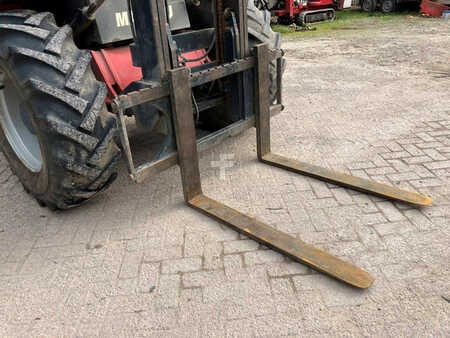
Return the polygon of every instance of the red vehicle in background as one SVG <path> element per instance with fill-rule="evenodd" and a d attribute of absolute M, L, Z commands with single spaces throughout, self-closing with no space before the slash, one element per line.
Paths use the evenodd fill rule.
<path fill-rule="evenodd" d="M 295 23 L 299 25 L 328 21 L 333 21 L 336 15 L 334 11 L 350 8 L 352 4 L 352 0 L 255 0 L 255 5 L 261 9 L 269 10 L 274 18 L 276 18 L 279 23 L 286 24 Z"/>

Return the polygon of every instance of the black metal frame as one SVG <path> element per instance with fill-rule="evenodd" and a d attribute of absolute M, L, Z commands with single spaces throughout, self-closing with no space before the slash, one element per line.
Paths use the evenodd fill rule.
<path fill-rule="evenodd" d="M 158 68 L 155 72 L 155 61 L 141 59 L 145 67 L 153 67 L 151 71 L 144 69 L 143 73 L 149 76 L 141 82 L 145 85 L 142 90 L 117 97 L 112 104 L 113 109 L 117 116 L 123 146 L 127 157 L 131 178 L 138 182 L 177 163 L 180 165 L 185 202 L 190 206 L 232 228 L 300 262 L 356 287 L 367 288 L 372 284 L 373 278 L 366 272 L 302 241 L 272 228 L 231 208 L 209 198 L 202 193 L 197 151 L 213 146 L 225 138 L 252 126 L 257 128 L 257 148 L 258 158 L 261 162 L 349 188 L 416 205 L 427 205 L 432 202 L 428 197 L 371 181 L 336 172 L 331 170 L 300 162 L 271 153 L 270 142 L 270 115 L 282 110 L 281 96 L 282 52 L 269 50 L 266 44 L 255 47 L 255 56 L 244 53 L 241 58 L 232 62 L 220 64 L 206 70 L 193 73 L 186 67 L 175 67 L 167 69 L 167 63 L 157 61 Z M 199 85 L 242 72 L 253 72 L 254 103 L 256 118 L 244 119 L 202 139 L 197 140 L 194 119 L 191 89 Z M 124 118 L 124 111 L 133 106 L 170 96 L 177 146 L 177 151 L 158 161 L 135 168 L 133 161 Z M 148 9 L 153 20 L 146 20 L 147 24 L 152 23 L 153 33 L 136 32 L 146 44 L 149 38 L 161 33 L 161 29 L 155 25 L 161 13 L 156 10 L 165 0 L 136 0 L 136 3 L 146 2 L 153 4 Z M 269 63 L 277 58 L 277 65 L 279 90 L 277 104 L 270 106 L 268 95 L 269 89 Z M 242 50 L 247 50 L 246 26 L 246 0 L 234 0 L 233 3 L 240 6 L 237 13 L 240 20 L 240 42 Z M 164 51 L 161 38 L 152 41 L 157 44 L 159 60 L 163 60 Z M 143 10 L 139 5 L 132 9 Z"/>
<path fill-rule="evenodd" d="M 168 26 L 165 0 L 130 0 L 130 17 L 133 17 L 135 42 L 131 47 L 134 64 L 142 68 L 143 79 L 132 86 L 141 89 L 120 96 L 113 102 L 112 107 L 117 116 L 117 120 L 123 147 L 126 157 L 131 178 L 136 182 L 140 182 L 149 177 L 176 164 L 176 150 L 160 151 L 154 159 L 137 167 L 135 166 L 128 138 L 124 115 L 130 112 L 129 108 L 140 105 L 171 97 L 168 79 L 169 70 L 180 68 L 177 55 L 180 50 L 184 52 L 206 48 L 205 42 L 209 44 L 212 34 L 216 34 L 216 41 L 224 41 L 225 26 L 219 27 L 220 23 L 224 24 L 223 20 L 215 19 L 216 26 L 173 35 Z M 220 62 L 224 52 L 220 44 L 216 43 L 217 60 L 208 64 L 206 70 L 199 67 L 191 69 L 189 87 L 193 88 L 210 82 L 239 74 L 250 73 L 255 64 L 255 58 L 250 55 L 248 47 L 247 16 L 247 0 L 216 0 L 216 8 L 223 7 L 218 5 L 226 3 L 227 7 L 232 9 L 231 16 L 235 26 L 238 30 L 236 48 L 239 52 L 234 54 L 234 60 L 230 62 Z M 248 112 L 249 108 L 244 105 L 243 93 L 240 93 L 240 114 L 233 113 L 234 117 L 239 116 L 236 122 L 199 140 L 200 149 L 205 150 L 219 143 L 229 136 L 233 136 L 245 130 L 254 126 L 254 114 Z M 233 80 L 241 90 L 249 91 L 253 96 L 253 90 L 247 86 L 249 76 L 245 75 Z M 277 103 L 270 108 L 273 115 L 279 113 L 282 109 L 280 90 Z M 211 105 L 224 103 L 220 100 L 210 100 L 205 106 Z M 280 50 L 272 53 L 272 58 L 278 58 L 281 54 Z M 154 51 L 154 57 L 149 57 L 148 51 Z M 174 139 L 176 135 L 170 135 L 166 138 Z M 168 124 L 172 123 L 169 118 Z"/>
<path fill-rule="evenodd" d="M 173 152 L 166 154 L 161 158 L 155 161 L 146 163 L 136 167 L 134 163 L 125 121 L 125 111 L 135 106 L 170 96 L 171 90 L 169 83 L 159 83 L 161 84 L 151 85 L 141 90 L 117 97 L 112 104 L 113 111 L 116 113 L 120 136 L 127 160 L 130 176 L 135 182 L 139 183 L 177 164 L 177 153 Z M 255 57 L 249 57 L 243 59 L 211 68 L 205 71 L 200 71 L 189 76 L 189 80 L 186 87 L 181 89 L 191 88 L 222 78 L 253 69 L 255 65 Z M 255 116 L 250 117 L 234 123 L 218 131 L 201 138 L 197 141 L 200 152 L 206 150 L 219 144 L 228 137 L 236 135 L 250 128 L 255 126 Z M 281 98 L 281 89 L 279 91 L 277 102 L 269 108 L 271 116 L 277 115 L 283 109 Z M 271 57 L 281 60 L 282 53 L 278 51 L 271 51 Z M 282 66 L 281 62 L 278 62 L 278 82 L 281 83 Z"/>

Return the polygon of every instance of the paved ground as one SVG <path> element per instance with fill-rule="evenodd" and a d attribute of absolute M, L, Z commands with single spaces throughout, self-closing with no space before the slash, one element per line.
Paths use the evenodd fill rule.
<path fill-rule="evenodd" d="M 377 279 L 368 291 L 355 290 L 312 271 L 264 248 L 184 206 L 178 169 L 172 168 L 152 181 L 137 186 L 127 181 L 124 163 L 119 181 L 106 193 L 82 208 L 64 213 L 53 213 L 38 206 L 23 190 L 0 156 L 0 336 L 255 336 L 450 336 L 449 237 L 450 200 L 449 189 L 450 157 L 450 77 L 438 77 L 437 71 L 447 70 L 450 57 L 450 25 L 444 21 L 414 19 L 356 31 L 342 32 L 331 37 L 285 42 L 288 64 L 285 79 L 286 111 L 273 120 L 273 145 L 280 153 L 387 182 L 430 195 L 435 200 L 432 207 L 419 209 L 370 197 L 301 177 L 256 163 L 254 129 L 228 141 L 216 150 L 202 155 L 201 164 L 205 190 L 209 195 L 302 238 L 364 268 Z M 233 154 L 236 162 L 221 181 L 218 169 L 210 164 L 220 159 L 220 153 Z"/>

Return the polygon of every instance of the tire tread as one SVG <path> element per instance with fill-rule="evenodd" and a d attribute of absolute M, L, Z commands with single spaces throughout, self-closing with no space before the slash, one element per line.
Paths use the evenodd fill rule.
<path fill-rule="evenodd" d="M 261 10 L 256 7 L 253 0 L 248 0 L 248 28 L 250 44 L 267 43 L 270 49 L 280 49 L 282 40 L 280 34 L 273 31 L 271 27 L 271 15 L 269 11 L 265 10 Z M 278 91 L 277 78 L 277 61 L 275 60 L 270 63 L 270 85 L 269 89 L 270 93 L 270 98 L 272 102 L 276 99 Z M 283 57 L 283 72 L 285 65 L 285 60 Z"/>
<path fill-rule="evenodd" d="M 38 121 L 46 126 L 44 132 L 53 142 L 47 160 L 52 162 L 53 177 L 49 174 L 53 180 L 45 194 L 33 193 L 33 188 L 27 187 L 40 203 L 52 209 L 66 209 L 76 206 L 92 197 L 111 184 L 117 176 L 117 166 L 121 156 L 120 150 L 114 142 L 116 131 L 115 119 L 107 112 L 105 102 L 107 91 L 105 84 L 96 81 L 90 66 L 92 57 L 89 51 L 78 51 L 72 40 L 72 30 L 69 25 L 57 28 L 53 14 L 24 11 L 11 13 L 6 12 L 0 13 L 0 58 L 5 57 L 6 64 L 21 65 L 19 82 L 23 84 L 24 88 L 33 107 L 38 107 Z M 27 35 L 39 38 L 28 44 Z M 43 67 L 55 69 L 54 74 L 45 71 Z M 8 31 L 18 32 L 9 39 Z M 38 72 L 33 72 L 35 66 L 43 69 Z"/>

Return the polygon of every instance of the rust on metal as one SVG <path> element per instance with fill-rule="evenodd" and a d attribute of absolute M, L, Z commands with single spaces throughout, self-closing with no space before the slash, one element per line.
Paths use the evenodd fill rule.
<path fill-rule="evenodd" d="M 189 69 L 184 67 L 169 71 L 169 80 L 171 92 L 171 97 L 172 109 L 175 113 L 174 123 L 176 131 L 176 138 L 178 153 L 178 160 L 182 168 L 181 172 L 182 182 L 185 200 L 187 201 L 202 193 L 198 157 L 195 124 L 193 116 L 192 105 L 192 96 L 190 91 L 186 90 L 186 86 L 189 82 Z"/>
<path fill-rule="evenodd" d="M 257 64 L 256 69 L 257 70 L 255 95 L 257 108 L 256 109 L 257 115 L 256 119 L 258 159 L 264 163 L 334 184 L 378 196 L 411 204 L 422 206 L 430 205 L 432 201 L 429 197 L 390 186 L 373 181 L 334 171 L 329 169 L 288 158 L 271 153 L 270 144 L 270 115 L 268 112 L 269 101 L 266 95 L 262 94 L 267 92 L 268 84 L 267 82 L 268 72 L 269 53 L 267 45 L 256 45 Z"/>
<path fill-rule="evenodd" d="M 229 76 L 233 74 L 243 72 L 254 68 L 255 62 L 255 57 L 248 57 L 225 64 L 213 67 L 203 71 L 199 71 L 190 75 L 190 80 L 188 83 L 188 88 L 196 87 L 210 82 L 219 79 Z M 120 95 L 114 99 L 113 104 L 118 109 L 122 109 L 124 110 L 135 106 L 166 97 L 170 96 L 170 89 L 168 83 L 147 83 L 143 81 L 147 86 L 146 88 L 126 94 Z M 280 55 L 273 52 L 273 57 Z"/>
<path fill-rule="evenodd" d="M 230 227 L 297 261 L 351 285 L 360 288 L 367 288 L 372 284 L 373 278 L 366 272 L 332 255 L 310 245 L 296 238 L 272 228 L 261 222 L 242 213 L 205 196 L 202 192 L 195 132 L 195 128 L 190 91 L 185 90 L 189 82 L 189 71 L 185 68 L 168 71 L 171 90 L 171 97 L 177 141 L 178 161 L 180 166 L 184 196 L 188 205 Z M 269 102 L 261 99 L 263 103 L 269 106 Z M 266 109 L 266 113 L 270 116 L 270 109 Z"/>
<path fill-rule="evenodd" d="M 270 152 L 270 108 L 269 95 L 267 95 L 270 86 L 269 81 L 270 81 L 269 68 L 269 60 L 268 45 L 263 45 L 261 46 L 257 46 L 256 51 L 256 57 L 257 61 L 256 70 L 255 93 L 256 126 L 257 146 L 257 156 L 260 161 L 264 155 Z"/>
<path fill-rule="evenodd" d="M 374 281 L 373 277 L 365 271 L 326 252 L 315 247 L 287 234 L 277 230 L 257 220 L 239 212 L 204 195 L 200 194 L 187 202 L 190 206 L 207 215 L 214 218 L 218 221 L 281 253 L 288 256 L 294 260 L 307 265 L 314 269 L 324 273 L 353 286 L 360 288 L 368 288 Z"/>
<path fill-rule="evenodd" d="M 289 158 L 271 153 L 262 156 L 261 162 L 278 167 L 300 174 L 308 176 L 337 185 L 378 196 L 411 204 L 422 206 L 427 206 L 433 202 L 429 197 L 416 193 L 403 190 L 398 188 L 373 181 L 338 172 L 311 164 L 294 160 Z"/>

